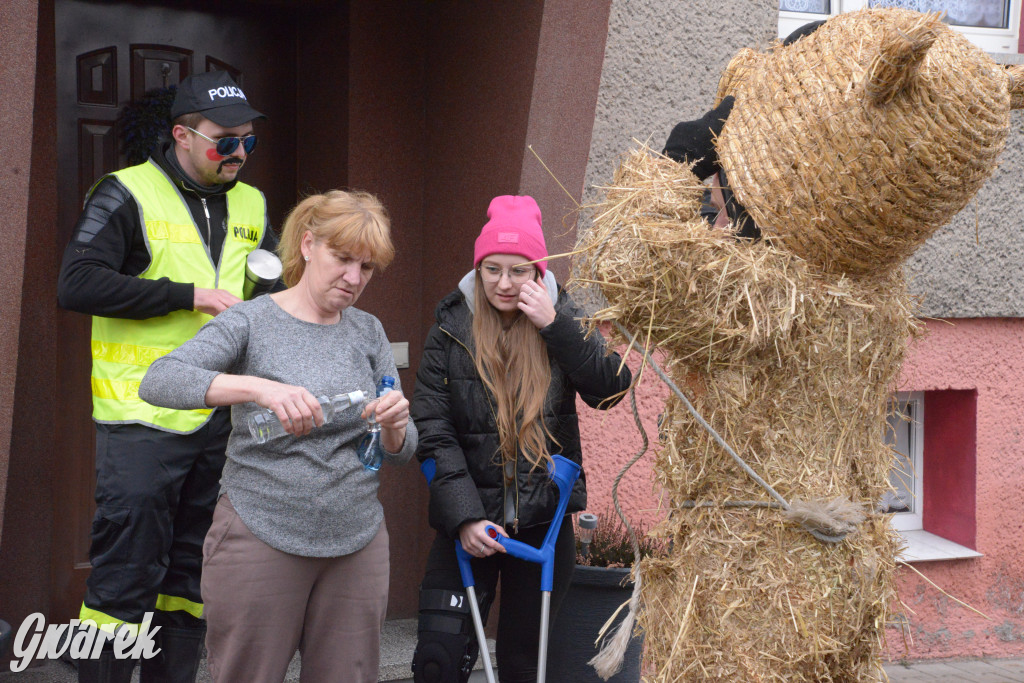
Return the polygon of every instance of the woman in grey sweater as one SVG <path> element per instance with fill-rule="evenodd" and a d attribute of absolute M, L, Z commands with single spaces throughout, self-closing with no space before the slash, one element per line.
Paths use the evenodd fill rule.
<path fill-rule="evenodd" d="M 371 412 L 380 425 L 386 463 L 403 464 L 414 452 L 418 441 L 400 385 L 369 406 L 349 409 L 325 426 L 317 397 L 361 390 L 370 397 L 383 375 L 398 376 L 387 337 L 376 317 L 352 307 L 376 270 L 385 268 L 394 256 L 388 220 L 381 204 L 369 194 L 333 191 L 307 198 L 292 211 L 284 226 L 280 247 L 287 290 L 236 304 L 207 323 L 192 340 L 152 364 L 138 392 L 146 402 L 185 410 L 231 404 L 233 430 L 229 440 L 220 496 L 204 547 L 202 587 L 210 669 L 215 681 L 282 681 L 295 650 L 302 652 L 302 681 L 377 681 L 380 630 L 385 616 L 389 573 L 388 536 L 377 495 L 378 473 L 363 468 L 355 452 Z M 245 426 L 245 417 L 259 406 L 274 410 L 288 434 L 258 446 Z"/>

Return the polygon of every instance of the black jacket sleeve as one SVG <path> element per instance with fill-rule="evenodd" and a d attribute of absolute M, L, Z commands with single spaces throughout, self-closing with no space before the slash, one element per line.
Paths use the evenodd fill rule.
<path fill-rule="evenodd" d="M 466 457 L 451 419 L 451 401 L 447 347 L 451 342 L 435 323 L 428 334 L 419 366 L 414 394 L 409 415 L 419 431 L 418 460 L 434 458 L 436 471 L 430 486 L 429 521 L 432 527 L 453 538 L 457 536 L 459 526 L 464 522 L 484 519 L 486 515 L 479 493 L 467 467 Z"/>
<path fill-rule="evenodd" d="M 561 291 L 555 320 L 539 332 L 546 343 L 549 354 L 573 383 L 580 396 L 589 407 L 607 409 L 614 405 L 621 399 L 632 380 L 630 369 L 622 361 L 618 353 L 607 354 L 603 337 L 596 331 L 587 338 L 580 320 L 584 315 L 565 293 Z"/>
<path fill-rule="evenodd" d="M 151 258 L 145 242 L 139 208 L 133 197 L 115 177 L 108 177 L 98 185 L 88 200 L 64 254 L 58 281 L 58 304 L 65 309 L 87 314 L 109 317 L 140 319 L 162 316 L 176 310 L 193 310 L 193 283 L 172 282 L 167 278 L 152 280 L 136 277 L 149 266 Z"/>

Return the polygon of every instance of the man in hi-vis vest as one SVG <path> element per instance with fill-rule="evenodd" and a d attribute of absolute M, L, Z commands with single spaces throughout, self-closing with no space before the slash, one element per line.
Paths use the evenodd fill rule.
<path fill-rule="evenodd" d="M 256 248 L 274 250 L 277 242 L 268 224 L 263 193 L 235 179 L 256 145 L 252 121 L 265 117 L 249 105 L 244 93 L 226 72 L 193 74 L 178 85 L 171 112 L 173 141 L 154 152 L 147 162 L 106 175 L 92 188 L 64 256 L 57 290 L 62 308 L 93 315 L 91 344 L 93 415 L 96 425 L 96 512 L 91 531 L 91 571 L 79 619 L 102 634 L 160 626 L 153 639 L 162 652 L 141 662 L 141 681 L 194 682 L 205 631 L 200 585 L 203 541 L 210 525 L 231 424 L 227 409 L 182 411 L 154 407 L 138 399 L 138 386 L 150 363 L 190 339 L 202 324 L 242 298 L 246 256 Z M 79 658 L 79 681 L 128 682 L 137 659 L 116 659 L 111 638 L 98 659 Z"/>

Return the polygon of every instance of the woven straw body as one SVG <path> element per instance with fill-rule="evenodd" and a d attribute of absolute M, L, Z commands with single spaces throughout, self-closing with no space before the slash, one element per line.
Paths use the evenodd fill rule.
<path fill-rule="evenodd" d="M 747 501 L 770 502 L 768 495 L 737 466 L 673 396 L 662 419 L 665 444 L 654 465 L 660 485 L 671 492 L 670 517 L 660 531 L 673 540 L 672 555 L 642 563 L 645 590 L 639 622 L 645 630 L 655 681 L 879 681 L 883 628 L 895 597 L 893 577 L 896 539 L 883 515 L 873 514 L 840 544 L 823 543 L 786 519 L 780 509 L 728 505 Z M 675 382 L 684 384 L 695 407 L 752 468 L 788 501 L 848 499 L 870 513 L 886 489 L 892 454 L 884 442 L 888 391 L 895 385 L 907 340 L 916 328 L 905 290 L 898 276 L 868 287 L 846 279 L 828 283 L 798 267 L 788 272 L 796 303 L 789 331 L 727 367 L 705 374 L 681 364 L 672 366 Z M 743 286 L 755 286 L 741 277 L 723 291 L 723 297 L 740 299 Z"/>
<path fill-rule="evenodd" d="M 685 167 L 641 150 L 627 157 L 595 213 L 594 227 L 581 239 L 578 267 L 599 284 L 609 306 L 595 314 L 594 321 L 614 319 L 668 353 L 668 372 L 710 423 L 769 484 L 788 500 L 828 501 L 841 496 L 860 505 L 870 518 L 840 544 L 823 544 L 776 509 L 732 504 L 772 501 L 727 455 L 672 396 L 661 421 L 664 445 L 655 462 L 656 475 L 667 496 L 669 519 L 654 533 L 672 540 L 672 553 L 640 563 L 644 585 L 638 622 L 645 632 L 645 662 L 652 681 L 879 681 L 883 629 L 894 594 L 893 578 L 895 538 L 884 518 L 872 512 L 886 489 L 892 454 L 884 442 L 888 393 L 898 376 L 906 341 L 918 329 L 900 274 L 863 282 L 819 271 L 798 258 L 762 242 L 737 241 L 726 232 L 710 229 L 697 213 L 702 186 Z"/>
<path fill-rule="evenodd" d="M 993 171 L 1008 134 L 1012 79 L 1006 70 L 935 16 L 899 9 L 871 9 L 839 15 L 788 47 L 779 45 L 764 55 L 745 49 L 731 62 L 720 84 L 719 97 L 732 94 L 736 102 L 715 146 L 736 196 L 767 235 L 785 241 L 787 250 L 836 273 L 858 274 L 890 270 L 902 263 L 930 234 L 963 208 Z"/>

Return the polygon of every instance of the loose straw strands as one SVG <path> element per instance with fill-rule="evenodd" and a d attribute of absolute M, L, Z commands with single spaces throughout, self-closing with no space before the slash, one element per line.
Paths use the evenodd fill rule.
<path fill-rule="evenodd" d="M 863 281 L 824 274 L 773 244 L 747 242 L 710 228 L 698 215 L 701 186 L 685 167 L 640 148 L 624 158 L 602 202 L 591 208 L 594 226 L 580 238 L 575 257 L 576 286 L 598 287 L 606 304 L 590 322 L 618 321 L 632 332 L 612 331 L 613 340 L 668 351 L 665 371 L 691 398 L 697 410 L 769 485 L 790 501 L 852 501 L 850 508 L 829 511 L 847 519 L 849 536 L 833 547 L 812 538 L 795 520 L 770 507 L 730 507 L 735 501 L 771 501 L 765 490 L 742 470 L 672 395 L 662 416 L 661 445 L 654 472 L 669 501 L 670 517 L 653 533 L 672 543 L 669 555 L 645 559 L 635 568 L 644 580 L 637 619 L 645 634 L 645 665 L 657 681 L 856 681 L 877 679 L 884 626 L 894 595 L 892 574 L 895 539 L 884 519 L 872 512 L 859 524 L 856 512 L 872 511 L 885 490 L 892 453 L 884 443 L 888 392 L 898 375 L 906 340 L 919 332 L 902 278 L 893 273 Z"/>

